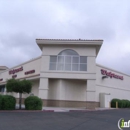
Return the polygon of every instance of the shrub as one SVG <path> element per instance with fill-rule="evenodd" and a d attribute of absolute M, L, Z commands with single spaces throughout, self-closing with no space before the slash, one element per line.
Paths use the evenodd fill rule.
<path fill-rule="evenodd" d="M 122 100 L 119 99 L 117 100 L 118 104 L 118 108 L 123 108 L 123 104 Z"/>
<path fill-rule="evenodd" d="M 122 102 L 122 108 L 128 108 L 129 106 L 129 100 L 126 100 L 125 99 L 121 100 Z"/>
<path fill-rule="evenodd" d="M 121 100 L 122 106 L 121 108 L 125 108 L 126 106 L 126 101 L 125 100 Z"/>
<path fill-rule="evenodd" d="M 130 102 L 129 100 L 128 107 L 129 109 L 130 107 Z"/>
<path fill-rule="evenodd" d="M 129 108 L 130 106 L 130 101 L 128 100 L 123 100 L 125 103 L 125 108 Z"/>
<path fill-rule="evenodd" d="M 26 98 L 24 102 L 25 106 L 25 109 L 28 110 L 42 110 L 42 100 L 36 96 L 30 96 Z"/>
<path fill-rule="evenodd" d="M 111 102 L 111 107 L 116 108 L 116 102 L 118 102 L 118 107 L 121 108 L 122 108 L 122 101 L 119 99 L 112 99 Z"/>
<path fill-rule="evenodd" d="M 111 107 L 117 108 L 116 107 L 116 102 L 118 102 L 118 108 L 130 108 L 130 101 L 125 99 L 122 100 L 118 99 L 112 99 L 111 102 Z"/>
<path fill-rule="evenodd" d="M 2 110 L 14 110 L 15 109 L 16 101 L 15 97 L 14 97 L 10 95 L 3 95 L 2 98 Z"/>
<path fill-rule="evenodd" d="M 2 97 L 4 96 L 0 95 L 0 111 L 2 108 Z"/>

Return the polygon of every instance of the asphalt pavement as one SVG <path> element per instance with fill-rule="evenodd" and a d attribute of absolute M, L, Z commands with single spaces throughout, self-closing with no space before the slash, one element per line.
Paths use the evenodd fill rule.
<path fill-rule="evenodd" d="M 0 130 L 119 130 L 117 125 L 118 121 L 120 118 L 124 118 L 127 122 L 130 118 L 130 109 L 115 109 L 113 110 L 93 111 L 86 111 L 82 112 L 78 111 L 66 112 L 49 112 L 39 111 L 35 112 L 25 111 L 27 112 L 16 111 L 6 112 L 0 111 Z M 130 129 L 130 128 L 125 128 L 125 130 Z"/>

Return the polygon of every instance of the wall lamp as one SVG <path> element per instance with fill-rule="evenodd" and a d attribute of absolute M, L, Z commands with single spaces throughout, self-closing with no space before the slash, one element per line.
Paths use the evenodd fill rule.
<path fill-rule="evenodd" d="M 108 76 L 102 76 L 102 79 L 108 78 Z"/>

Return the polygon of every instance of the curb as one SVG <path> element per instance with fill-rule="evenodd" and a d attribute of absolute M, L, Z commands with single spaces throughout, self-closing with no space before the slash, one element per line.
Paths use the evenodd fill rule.
<path fill-rule="evenodd" d="M 53 110 L 42 110 L 42 112 L 56 112 Z"/>
<path fill-rule="evenodd" d="M 108 111 L 108 110 L 115 110 L 115 109 L 95 109 L 94 110 L 93 109 L 91 110 L 90 108 L 89 110 L 45 110 L 44 108 L 43 110 L 0 110 L 0 112 L 96 112 L 96 111 L 106 111 L 107 110 Z M 118 110 L 116 109 L 116 110 Z"/>
<path fill-rule="evenodd" d="M 0 112 L 42 112 L 42 110 L 0 110 Z"/>
<path fill-rule="evenodd" d="M 79 112 L 96 112 L 96 111 L 108 111 L 108 110 L 115 110 L 115 109 L 89 109 L 89 110 L 69 110 L 69 112 L 76 112 L 79 111 Z M 117 110 L 117 109 L 116 110 Z"/>

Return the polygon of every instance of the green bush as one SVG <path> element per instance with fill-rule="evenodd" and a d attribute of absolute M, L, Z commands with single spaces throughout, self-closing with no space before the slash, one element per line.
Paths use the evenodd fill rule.
<path fill-rule="evenodd" d="M 42 100 L 36 96 L 30 96 L 26 98 L 24 102 L 25 106 L 25 109 L 28 110 L 42 110 Z"/>
<path fill-rule="evenodd" d="M 117 103 L 118 101 L 118 108 L 123 108 L 123 104 L 122 100 L 118 99 Z"/>
<path fill-rule="evenodd" d="M 128 108 L 129 106 L 129 100 L 127 100 L 123 99 L 122 102 L 122 108 Z"/>
<path fill-rule="evenodd" d="M 128 100 L 126 100 L 126 108 L 129 108 L 130 106 L 130 101 Z"/>
<path fill-rule="evenodd" d="M 2 110 L 14 110 L 15 109 L 16 101 L 15 97 L 14 97 L 10 95 L 3 95 L 2 98 Z"/>
<path fill-rule="evenodd" d="M 111 106 L 112 108 L 116 108 L 116 102 L 118 102 L 118 107 L 121 108 L 122 108 L 122 101 L 119 99 L 112 99 L 111 102 Z"/>
<path fill-rule="evenodd" d="M 130 102 L 129 100 L 128 107 L 129 109 L 130 107 Z"/>
<path fill-rule="evenodd" d="M 121 108 L 125 108 L 126 106 L 126 101 L 125 100 L 121 100 L 122 106 Z"/>
<path fill-rule="evenodd" d="M 116 108 L 116 102 L 118 102 L 118 108 L 130 108 L 130 101 L 125 99 L 122 100 L 118 99 L 112 99 L 111 102 L 111 107 Z"/>
<path fill-rule="evenodd" d="M 2 97 L 4 96 L 0 95 L 0 111 L 2 108 Z"/>

